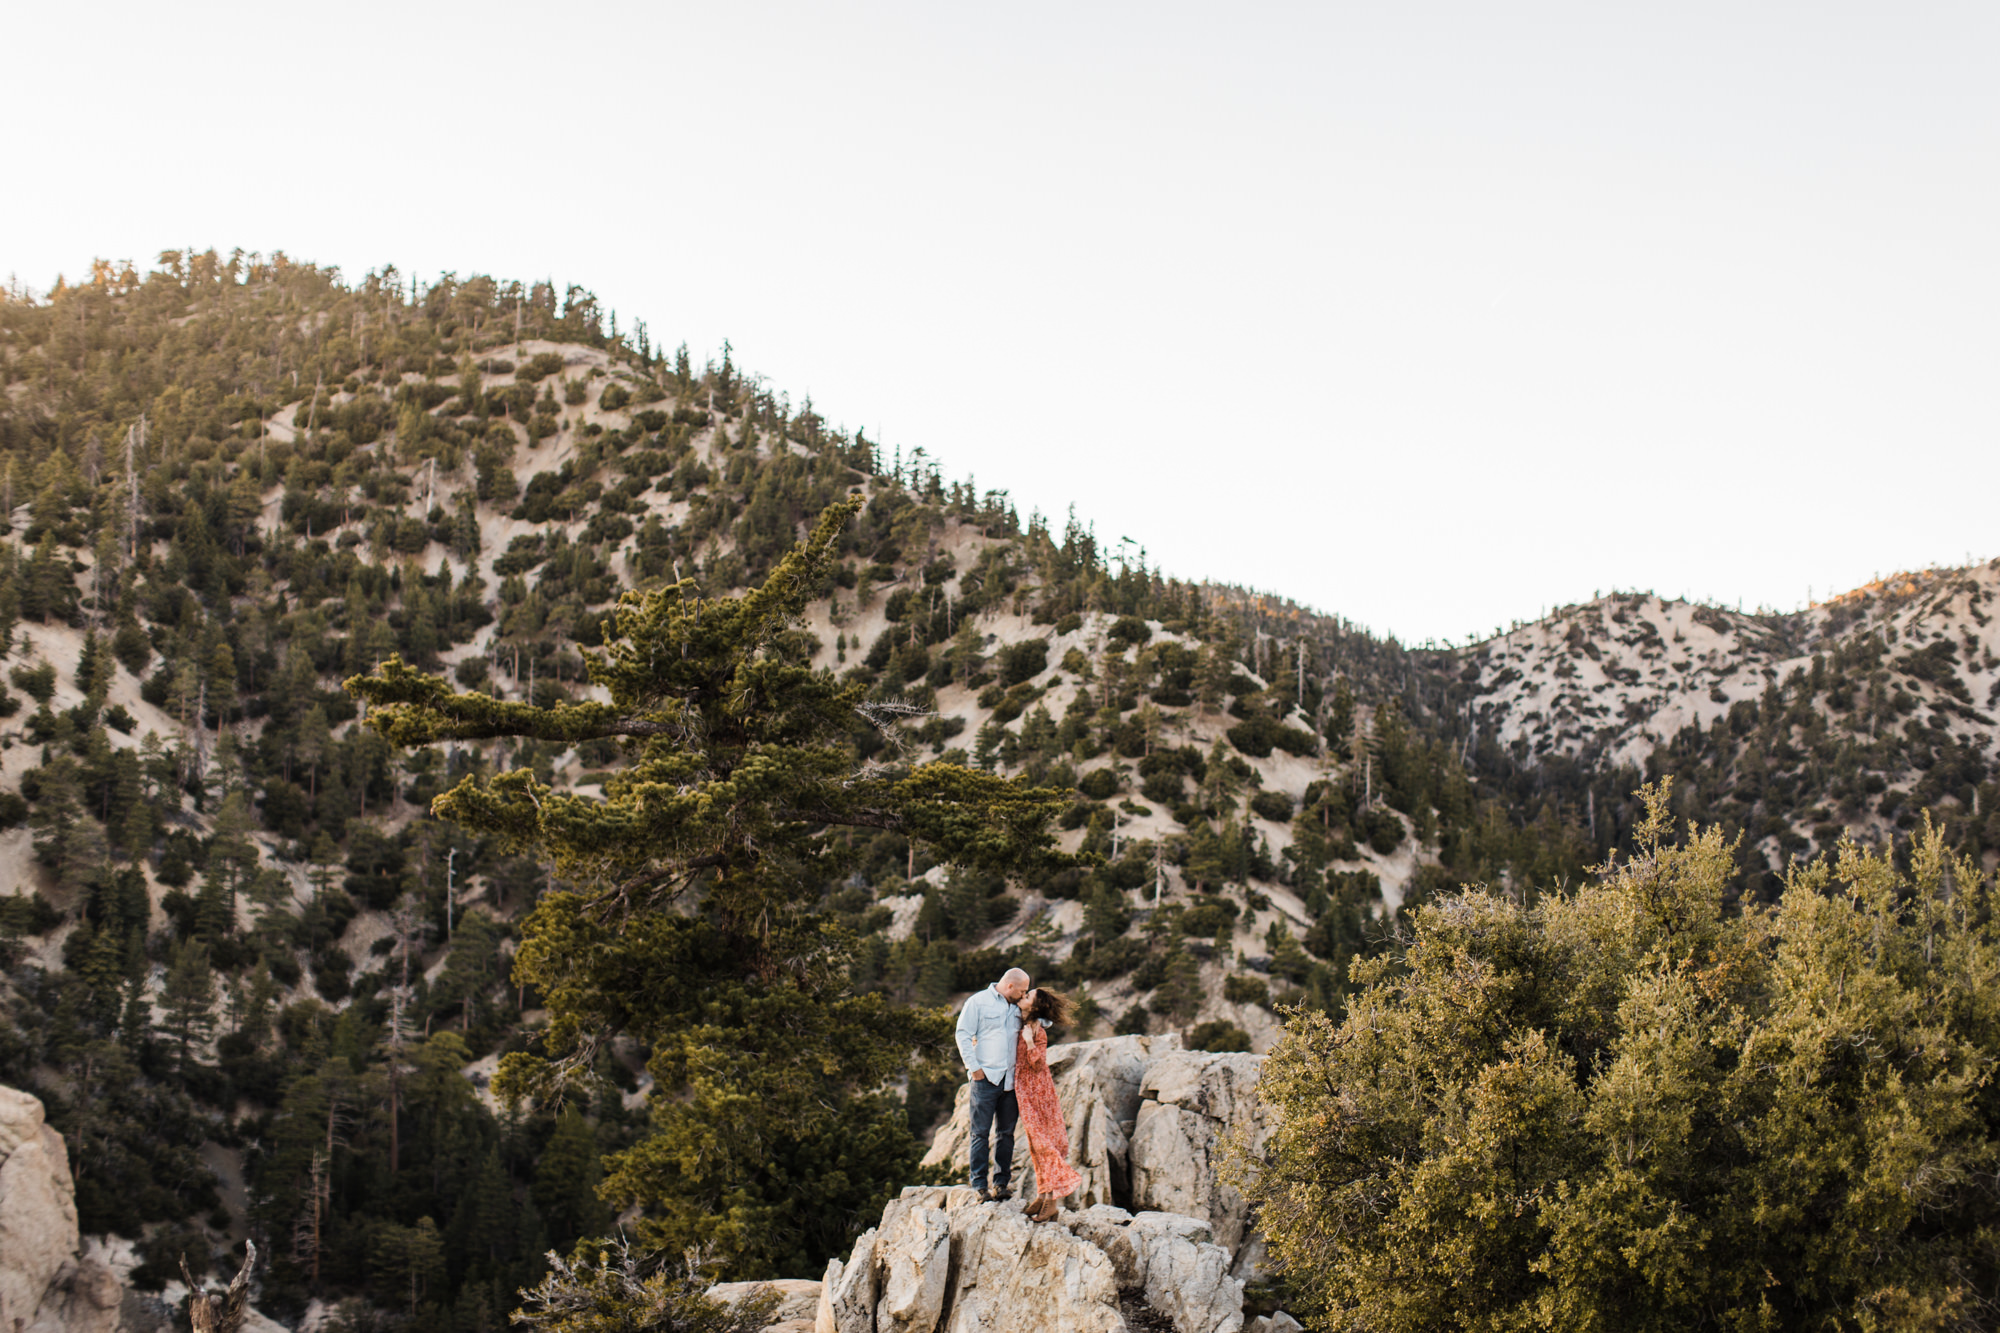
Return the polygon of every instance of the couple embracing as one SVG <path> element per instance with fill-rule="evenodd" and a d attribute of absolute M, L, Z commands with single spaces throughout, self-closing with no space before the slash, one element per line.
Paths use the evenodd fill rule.
<path fill-rule="evenodd" d="M 989 1202 L 1009 1199 L 1016 1124 L 1026 1133 L 1038 1192 L 1027 1208 L 1030 1219 L 1042 1223 L 1055 1217 L 1060 1201 L 1079 1186 L 1082 1178 L 1068 1160 L 1069 1146 L 1064 1118 L 1047 1063 L 1048 1028 L 1067 1019 L 1070 1005 L 1063 996 L 1046 989 L 1030 989 L 1030 977 L 1018 967 L 967 1000 L 958 1018 L 955 1037 L 970 1080 L 971 1125 L 970 1182 Z M 993 1160 L 989 1185 L 989 1146 Z"/>

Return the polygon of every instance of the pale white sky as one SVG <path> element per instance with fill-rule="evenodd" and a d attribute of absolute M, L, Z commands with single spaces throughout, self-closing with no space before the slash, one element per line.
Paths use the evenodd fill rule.
<path fill-rule="evenodd" d="M 741 363 L 848 425 L 865 425 L 1060 518 L 1071 502 L 1108 543 L 1129 535 L 1169 569 L 1274 590 L 1411 640 L 1464 636 L 1614 586 L 1786 607 L 1890 569 L 1994 555 L 2000 458 L 2000 8 L 1988 3 L 1150 3 L 676 3 L 231 5 L 18 6 L 8 15 L 0 116 L 10 128 L 0 267 L 41 288 L 98 256 L 146 261 L 166 246 L 276 249 L 359 274 L 377 265 L 577 282 L 701 357 L 731 338 Z"/>

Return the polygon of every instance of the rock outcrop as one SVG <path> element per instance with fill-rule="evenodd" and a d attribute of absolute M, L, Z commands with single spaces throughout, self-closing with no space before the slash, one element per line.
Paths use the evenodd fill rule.
<path fill-rule="evenodd" d="M 1050 1047 L 1049 1061 L 1072 1137 L 1070 1159 L 1085 1179 L 1074 1201 L 1082 1210 L 1103 1204 L 1132 1211 L 1182 1214 L 1208 1226 L 1212 1240 L 1230 1253 L 1235 1277 L 1249 1277 L 1261 1270 L 1264 1249 L 1253 1229 L 1247 1201 L 1219 1179 L 1224 1137 L 1239 1133 L 1255 1145 L 1265 1135 L 1255 1091 L 1263 1057 L 1186 1051 L 1175 1034 L 1156 1037 L 1126 1036 Z M 935 1136 L 925 1164 L 964 1163 L 970 1139 L 969 1087 L 961 1086 L 952 1118 Z M 1018 1195 L 1031 1198 L 1035 1186 L 1024 1138 L 1016 1137 L 1014 1181 Z"/>
<path fill-rule="evenodd" d="M 172 1311 L 159 1300 L 128 1289 L 100 1242 L 86 1250 L 81 1244 L 73 1183 L 63 1137 L 45 1123 L 44 1105 L 30 1094 L 0 1085 L 0 1333 L 152 1333 L 173 1327 Z M 253 1309 L 246 1309 L 241 1333 L 283 1333 L 283 1327 Z"/>
<path fill-rule="evenodd" d="M 1225 1135 L 1240 1134 L 1254 1147 L 1266 1136 L 1255 1092 L 1263 1061 L 1262 1056 L 1171 1051 L 1148 1063 L 1140 1091 L 1141 1097 L 1129 1146 L 1132 1207 L 1202 1218 L 1213 1228 L 1214 1238 L 1242 1263 L 1246 1243 L 1261 1258 L 1262 1245 L 1252 1237 L 1248 1202 L 1221 1178 Z"/>
<path fill-rule="evenodd" d="M 100 1263 L 80 1257 L 80 1237 L 66 1147 L 61 1136 L 45 1123 L 44 1109 L 37 1097 L 0 1086 L 0 1330 L 39 1333 L 111 1333 L 119 1327 L 125 1292 L 115 1273 Z"/>
<path fill-rule="evenodd" d="M 1025 1328 L 1057 1333 L 1127 1333 L 1123 1304 L 1136 1300 L 1169 1320 L 1177 1333 L 1240 1333 L 1242 1285 L 1228 1275 L 1230 1258 L 1197 1219 L 1131 1213 L 1106 1205 L 1061 1214 L 1054 1223 L 1029 1222 L 1020 1201 L 986 1204 L 969 1187 L 911 1187 L 886 1207 L 879 1226 L 861 1235 L 849 1257 L 829 1264 L 816 1317 L 815 1333 L 1012 1333 Z"/>
<path fill-rule="evenodd" d="M 735 1305 L 763 1291 L 775 1291 L 780 1302 L 769 1316 L 764 1333 L 810 1333 L 814 1324 L 822 1286 L 821 1282 L 795 1279 L 780 1279 L 767 1282 L 743 1282 L 719 1284 L 709 1289 L 708 1296 L 727 1305 Z"/>
<path fill-rule="evenodd" d="M 1170 1320 L 1178 1333 L 1233 1333 L 1242 1327 L 1243 1282 L 1230 1275 L 1231 1254 L 1215 1242 L 1209 1227 L 1194 1218 L 1155 1211 L 1134 1214 L 1107 1204 L 1062 1217 L 1074 1234 L 1093 1243 L 1111 1259 L 1121 1290 L 1139 1296 L 1147 1307 Z"/>

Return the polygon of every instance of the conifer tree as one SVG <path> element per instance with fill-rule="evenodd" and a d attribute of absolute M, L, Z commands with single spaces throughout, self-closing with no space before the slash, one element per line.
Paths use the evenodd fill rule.
<path fill-rule="evenodd" d="M 788 659 L 780 641 L 826 578 L 840 530 L 860 506 L 853 499 L 834 505 L 761 587 L 741 597 L 705 598 L 691 580 L 621 599 L 606 629 L 607 651 L 587 654 L 588 673 L 611 699 L 540 706 L 462 692 L 391 657 L 377 674 L 348 681 L 378 732 L 399 746 L 505 737 L 564 744 L 618 739 L 633 761 L 605 782 L 603 798 L 551 790 L 529 768 L 462 782 L 434 802 L 434 814 L 546 860 L 562 882 L 524 922 L 513 978 L 538 990 L 552 1018 L 540 1056 L 510 1053 L 496 1083 L 504 1095 L 556 1095 L 621 1030 L 648 1044 L 656 1083 L 650 1136 L 608 1162 L 606 1201 L 644 1204 L 641 1238 L 670 1250 L 711 1242 L 735 1276 L 815 1271 L 913 1171 L 918 1150 L 900 1105 L 874 1090 L 946 1039 L 944 1014 L 893 1009 L 882 996 L 849 989 L 850 940 L 813 909 L 855 862 L 841 828 L 879 829 L 923 842 L 948 861 L 999 874 L 1063 866 L 1049 830 L 1066 797 L 945 763 L 903 764 L 895 723 L 913 710 L 865 702 L 863 689 Z M 859 724 L 888 731 L 890 763 L 857 767 L 850 737 Z"/>
<path fill-rule="evenodd" d="M 216 982 L 205 945 L 190 941 L 177 948 L 162 990 L 161 1001 L 166 1013 L 165 1029 L 174 1038 L 178 1070 L 184 1079 L 194 1064 L 193 1051 L 196 1046 L 206 1042 L 213 1033 L 215 1021 L 214 1013 L 217 997 Z"/>

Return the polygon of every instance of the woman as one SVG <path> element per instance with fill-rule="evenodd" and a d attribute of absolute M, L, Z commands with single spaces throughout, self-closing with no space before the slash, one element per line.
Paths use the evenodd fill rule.
<path fill-rule="evenodd" d="M 1037 1197 L 1028 1210 L 1029 1219 L 1043 1223 L 1055 1217 L 1059 1202 L 1081 1184 L 1082 1177 L 1068 1161 L 1069 1146 L 1064 1118 L 1046 1058 L 1049 1025 L 1067 1022 L 1071 1004 L 1058 993 L 1045 989 L 1031 990 L 1021 1003 L 1022 1026 L 1015 1075 L 1021 1130 L 1027 1138 L 1037 1186 Z"/>

